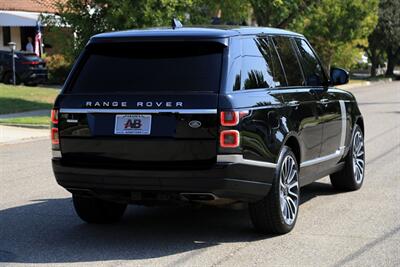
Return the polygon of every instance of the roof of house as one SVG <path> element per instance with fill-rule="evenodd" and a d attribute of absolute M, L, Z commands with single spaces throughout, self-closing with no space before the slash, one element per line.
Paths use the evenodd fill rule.
<path fill-rule="evenodd" d="M 34 12 L 53 13 L 57 13 L 57 3 L 61 1 L 59 0 L 0 0 L 0 10 L 13 11 L 21 11 Z M 61 0 L 64 1 L 66 0 Z"/>

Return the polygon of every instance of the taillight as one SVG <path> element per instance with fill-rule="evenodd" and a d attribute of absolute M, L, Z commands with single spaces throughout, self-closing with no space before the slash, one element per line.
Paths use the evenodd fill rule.
<path fill-rule="evenodd" d="M 53 145 L 58 145 L 59 143 L 59 139 L 58 128 L 52 127 L 51 130 L 51 141 Z"/>
<path fill-rule="evenodd" d="M 41 63 L 40 61 L 23 61 L 25 62 L 21 62 L 21 64 L 28 65 L 37 65 Z"/>
<path fill-rule="evenodd" d="M 52 109 L 51 112 L 51 122 L 54 124 L 58 124 L 58 110 L 56 109 Z"/>
<path fill-rule="evenodd" d="M 250 113 L 247 111 L 222 111 L 220 114 L 220 120 L 221 126 L 235 126 L 239 124 L 240 119 L 248 115 Z"/>
<path fill-rule="evenodd" d="M 52 109 L 51 112 L 51 140 L 53 147 L 53 149 L 58 150 L 59 148 L 59 134 L 58 129 L 59 115 L 59 111 L 56 109 Z"/>
<path fill-rule="evenodd" d="M 220 146 L 223 148 L 235 148 L 239 146 L 240 144 L 240 136 L 239 131 L 235 130 L 225 130 L 220 132 Z"/>
<path fill-rule="evenodd" d="M 238 125 L 239 121 L 239 112 L 237 111 L 222 111 L 220 114 L 220 121 L 222 126 L 234 126 Z"/>

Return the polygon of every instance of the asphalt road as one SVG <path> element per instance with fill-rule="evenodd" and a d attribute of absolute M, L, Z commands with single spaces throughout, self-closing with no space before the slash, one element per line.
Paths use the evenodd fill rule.
<path fill-rule="evenodd" d="M 261 236 L 252 231 L 247 210 L 231 210 L 212 208 L 191 209 L 182 207 L 146 208 L 131 206 L 120 224 L 101 226 L 88 225 L 79 220 L 73 210 L 70 195 L 56 184 L 51 170 L 49 141 L 38 141 L 0 146 L 0 265 L 32 264 L 112 266 L 122 265 L 139 266 L 347 266 L 400 266 L 400 81 L 352 89 L 357 98 L 365 119 L 366 131 L 366 178 L 363 188 L 357 192 L 341 193 L 332 189 L 327 177 L 302 189 L 302 202 L 296 227 L 291 233 L 283 236 Z"/>

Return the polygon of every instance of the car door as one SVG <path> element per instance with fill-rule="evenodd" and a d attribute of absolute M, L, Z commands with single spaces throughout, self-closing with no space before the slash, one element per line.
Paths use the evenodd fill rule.
<path fill-rule="evenodd" d="M 281 36 L 271 37 L 281 60 L 287 81 L 287 86 L 282 91 L 286 107 L 287 122 L 292 131 L 296 133 L 300 142 L 301 150 L 301 184 L 305 184 L 311 181 L 319 170 L 317 165 L 312 164 L 308 164 L 320 156 L 322 137 L 322 132 L 323 128 L 320 119 L 320 114 L 318 108 L 319 104 L 312 87 L 307 86 L 297 54 L 290 38 Z"/>
<path fill-rule="evenodd" d="M 318 109 L 320 113 L 319 117 L 319 121 L 323 126 L 322 141 L 321 150 L 319 158 L 316 162 L 319 166 L 320 172 L 326 171 L 335 166 L 339 159 L 344 145 L 344 138 L 342 138 L 342 120 L 346 121 L 344 102 L 339 100 L 339 96 L 335 92 L 334 88 L 328 88 L 328 80 L 321 64 L 317 56 L 310 45 L 305 39 L 297 38 L 294 39 L 302 66 L 307 86 L 314 89 L 314 93 L 318 100 Z"/>

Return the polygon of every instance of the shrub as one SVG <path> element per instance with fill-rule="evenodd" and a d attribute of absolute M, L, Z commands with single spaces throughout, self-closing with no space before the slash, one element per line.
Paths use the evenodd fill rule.
<path fill-rule="evenodd" d="M 56 84 L 63 84 L 71 68 L 71 64 L 63 55 L 59 54 L 55 54 L 53 55 L 47 56 L 45 57 L 46 65 L 48 69 L 49 73 L 49 83 Z"/>

